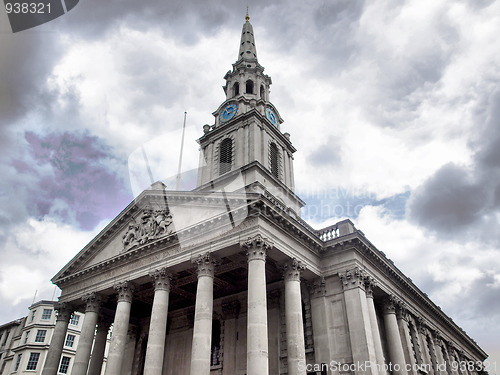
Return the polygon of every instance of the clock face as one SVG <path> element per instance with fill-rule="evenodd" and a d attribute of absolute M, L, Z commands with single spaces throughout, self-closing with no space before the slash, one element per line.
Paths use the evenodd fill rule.
<path fill-rule="evenodd" d="M 222 110 L 222 111 L 219 116 L 221 122 L 223 123 L 228 121 L 231 119 L 236 115 L 237 111 L 237 105 L 233 103 L 228 105 Z"/>
<path fill-rule="evenodd" d="M 266 116 L 269 120 L 270 122 L 276 126 L 278 125 L 278 120 L 276 115 L 272 109 L 268 108 L 265 109 Z"/>

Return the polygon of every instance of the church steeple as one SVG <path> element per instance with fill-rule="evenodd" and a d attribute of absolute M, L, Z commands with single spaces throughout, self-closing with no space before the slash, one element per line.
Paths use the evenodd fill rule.
<path fill-rule="evenodd" d="M 239 52 L 237 60 L 245 59 L 246 60 L 257 60 L 257 54 L 255 45 L 255 41 L 253 32 L 253 28 L 250 22 L 249 23 L 250 18 L 248 12 L 248 6 L 247 9 L 247 13 L 245 18 L 246 22 L 244 23 L 242 32 Z"/>
<path fill-rule="evenodd" d="M 223 88 L 227 98 L 213 113 L 216 123 L 203 126 L 204 134 L 198 141 L 200 145 L 200 165 L 197 190 L 202 191 L 223 189 L 227 191 L 229 185 L 234 186 L 232 182 L 237 175 L 241 176 L 245 186 L 255 192 L 260 191 L 275 197 L 297 214 L 304 203 L 294 193 L 293 158 L 292 154 L 296 151 L 290 141 L 290 134 L 280 132 L 283 120 L 275 106 L 269 101 L 271 78 L 264 73 L 264 67 L 258 63 L 253 29 L 247 9 L 245 20 L 242 29 L 238 58 L 224 77 L 226 84 Z"/>

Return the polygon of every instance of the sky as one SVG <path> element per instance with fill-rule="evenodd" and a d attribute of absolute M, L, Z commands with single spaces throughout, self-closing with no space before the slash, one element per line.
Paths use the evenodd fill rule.
<path fill-rule="evenodd" d="M 261 1 L 248 2 L 259 61 L 273 80 L 270 99 L 285 121 L 280 130 L 290 133 L 295 148 L 294 161 L 296 193 L 308 203 L 301 216 L 317 229 L 349 217 L 376 247 L 382 251 L 490 355 L 486 368 L 492 375 L 500 372 L 500 47 L 500 1 L 483 0 L 377 0 L 325 0 Z M 202 125 L 214 123 L 213 113 L 224 100 L 224 76 L 236 59 L 247 2 L 214 0 L 182 1 L 82 0 L 70 13 L 39 27 L 12 34 L 5 11 L 0 11 L 0 252 L 0 324 L 24 316 L 33 300 L 51 299 L 60 295 L 49 280 L 145 187 L 136 181 L 137 155 L 144 149 L 157 156 L 160 149 L 166 164 L 152 157 L 153 175 L 159 179 L 175 175 L 184 111 L 187 125 L 183 170 L 196 169 L 198 161 L 197 139 L 202 135 Z"/>

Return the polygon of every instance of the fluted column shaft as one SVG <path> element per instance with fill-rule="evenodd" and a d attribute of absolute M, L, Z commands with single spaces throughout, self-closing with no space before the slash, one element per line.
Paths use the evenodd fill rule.
<path fill-rule="evenodd" d="M 409 318 L 405 307 L 400 306 L 396 314 L 398 324 L 405 358 L 405 362 L 408 366 L 407 371 L 409 375 L 418 375 L 415 357 L 413 353 L 412 345 L 408 323 Z"/>
<path fill-rule="evenodd" d="M 318 278 L 309 287 L 311 306 L 311 315 L 313 334 L 315 347 L 314 349 L 315 361 L 319 364 L 324 363 L 326 364 L 330 362 L 331 358 L 330 349 L 330 345 L 327 326 L 328 318 L 328 313 L 327 302 L 325 301 L 326 289 L 326 284 L 324 278 Z"/>
<path fill-rule="evenodd" d="M 365 284 L 366 294 L 367 300 L 368 310 L 374 345 L 376 359 L 380 375 L 387 375 L 387 371 L 385 369 L 385 357 L 383 351 L 381 338 L 375 307 L 373 293 L 373 289 L 375 286 L 375 281 L 370 277 L 365 278 Z"/>
<path fill-rule="evenodd" d="M 342 284 L 348 325 L 352 351 L 353 362 L 356 364 L 364 364 L 356 369 L 356 375 L 379 375 L 378 368 L 376 365 L 376 357 L 374 344 L 368 309 L 368 305 L 366 295 L 364 282 L 365 276 L 358 266 L 339 274 Z"/>
<path fill-rule="evenodd" d="M 302 302 L 300 284 L 300 276 L 305 267 L 294 258 L 287 262 L 284 266 L 285 296 L 286 338 L 287 336 L 287 351 L 288 375 L 306 375 L 305 358 L 305 348 L 302 311 Z"/>
<path fill-rule="evenodd" d="M 266 291 L 266 281 L 265 266 L 267 251 L 272 247 L 269 242 L 259 235 L 243 243 L 242 246 L 247 250 L 248 268 L 248 290 L 247 335 L 247 375 L 269 375 L 268 350 L 267 304 Z"/>
<path fill-rule="evenodd" d="M 60 304 L 56 307 L 57 313 L 57 318 L 54 331 L 43 370 L 41 375 L 56 375 L 58 371 L 58 368 L 62 352 L 65 340 L 70 317 L 72 312 L 70 308 L 65 304 Z"/>
<path fill-rule="evenodd" d="M 85 295 L 82 299 L 86 303 L 85 316 L 76 352 L 72 371 L 72 375 L 86 375 L 88 369 L 91 351 L 93 343 L 100 306 L 101 300 L 100 296 L 93 292 Z"/>
<path fill-rule="evenodd" d="M 114 287 L 118 294 L 118 299 L 113 326 L 112 335 L 106 366 L 105 375 L 121 375 L 121 368 L 127 340 L 127 336 L 129 324 L 131 307 L 133 297 L 134 287 L 130 282 L 125 281 L 116 285 Z"/>
<path fill-rule="evenodd" d="M 97 329 L 95 337 L 89 366 L 88 375 L 100 375 L 101 373 L 105 350 L 106 343 L 111 321 L 107 319 L 101 317 L 98 321 Z"/>
<path fill-rule="evenodd" d="M 434 337 L 433 341 L 436 357 L 437 367 L 436 372 L 439 374 L 443 375 L 447 375 L 446 367 L 446 363 L 445 361 L 443 352 L 442 347 L 443 344 L 440 336 L 438 332 L 434 332 Z"/>
<path fill-rule="evenodd" d="M 198 279 L 195 308 L 192 348 L 191 361 L 191 375 L 209 375 L 210 371 L 211 342 L 212 330 L 213 306 L 214 261 L 214 260 L 208 253 L 197 258 L 192 262 L 197 266 Z"/>
<path fill-rule="evenodd" d="M 396 317 L 396 307 L 395 302 L 391 297 L 386 303 L 384 307 L 384 320 L 388 345 L 390 361 L 392 366 L 392 371 L 394 375 L 407 375 L 407 372 L 405 368 L 405 361 L 403 348 Z"/>
<path fill-rule="evenodd" d="M 144 369 L 144 375 L 162 375 L 163 363 L 165 348 L 165 341 L 167 321 L 169 298 L 171 275 L 167 273 L 166 267 L 149 274 L 153 280 L 155 289 L 149 332 Z"/>

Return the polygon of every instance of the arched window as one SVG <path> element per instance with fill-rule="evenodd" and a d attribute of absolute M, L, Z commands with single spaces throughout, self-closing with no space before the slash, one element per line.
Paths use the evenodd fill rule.
<path fill-rule="evenodd" d="M 235 96 L 239 95 L 239 83 L 237 82 L 235 82 L 233 86 L 233 96 Z"/>
<path fill-rule="evenodd" d="M 279 178 L 279 158 L 278 149 L 275 143 L 271 143 L 270 146 L 270 162 L 271 172 L 274 177 Z"/>
<path fill-rule="evenodd" d="M 262 99 L 266 99 L 264 98 L 265 92 L 265 90 L 264 85 L 261 85 L 260 90 L 260 98 Z"/>
<path fill-rule="evenodd" d="M 229 138 L 227 138 L 222 141 L 220 145 L 219 166 L 219 175 L 221 175 L 225 173 L 230 171 L 232 166 L 232 140 Z"/>
<path fill-rule="evenodd" d="M 253 94 L 254 92 L 254 84 L 252 80 L 247 80 L 246 83 L 246 93 Z"/>

